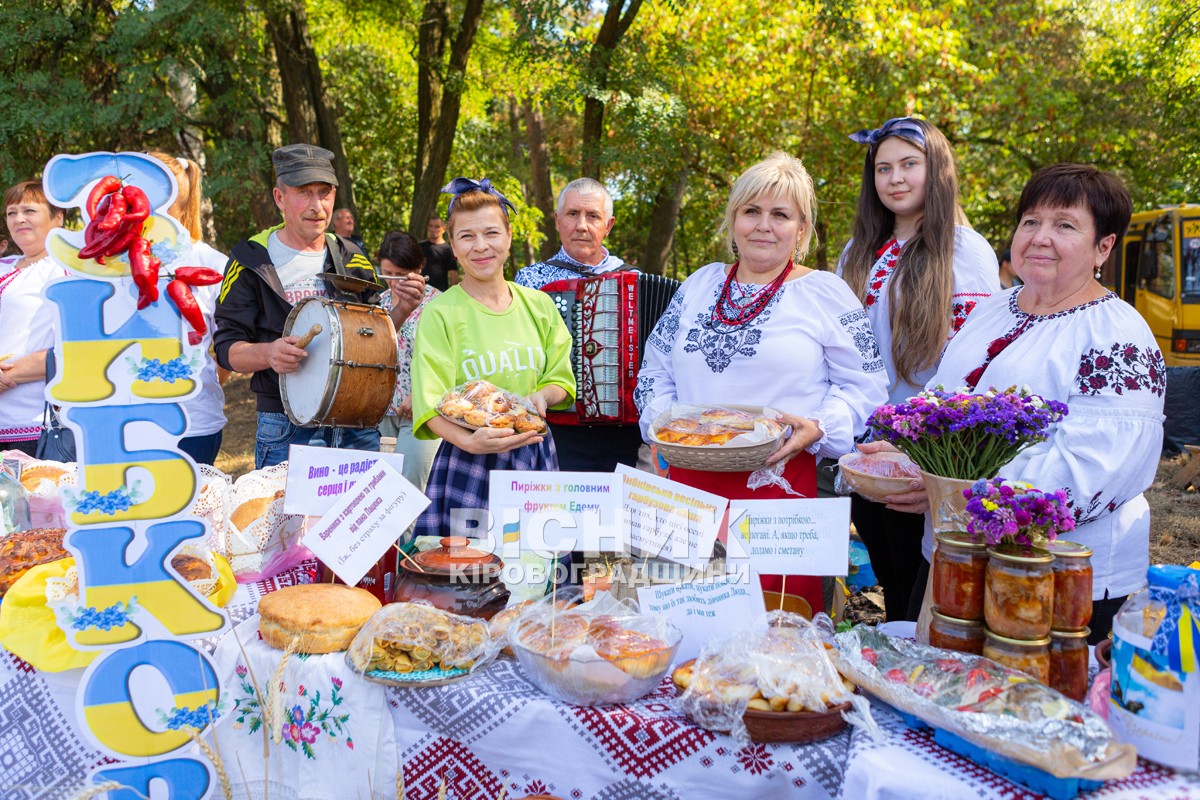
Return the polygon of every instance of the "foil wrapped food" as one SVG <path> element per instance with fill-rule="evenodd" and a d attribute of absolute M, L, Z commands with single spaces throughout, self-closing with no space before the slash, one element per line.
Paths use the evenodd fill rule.
<path fill-rule="evenodd" d="M 980 656 L 952 652 L 887 635 L 862 625 L 837 635 L 837 668 L 863 689 L 900 710 L 981 747 L 1041 769 L 1059 778 L 1075 778 L 1104 781 L 1129 776 L 1137 765 L 1134 747 L 1116 742 L 1105 721 L 1089 709 L 1023 674 Z"/>

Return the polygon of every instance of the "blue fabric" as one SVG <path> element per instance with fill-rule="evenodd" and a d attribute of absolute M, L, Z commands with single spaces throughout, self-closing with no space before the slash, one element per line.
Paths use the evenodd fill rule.
<path fill-rule="evenodd" d="M 577 279 L 582 276 L 570 270 L 544 262 L 537 262 L 518 271 L 513 280 L 516 284 L 539 290 L 546 284 L 560 280 Z M 623 260 L 611 254 L 604 248 L 604 258 L 596 265 L 586 265 L 569 256 L 562 247 L 552 259 L 565 262 L 598 275 L 625 267 Z"/>
<path fill-rule="evenodd" d="M 223 436 L 222 430 L 211 434 L 192 436 L 181 439 L 178 444 L 179 449 L 187 453 L 196 463 L 201 464 L 213 465 L 219 452 Z"/>
<path fill-rule="evenodd" d="M 499 200 L 507 217 L 510 210 L 515 213 L 515 206 L 501 193 L 494 187 L 489 179 L 485 178 L 477 182 L 464 177 L 457 177 L 441 189 L 441 194 L 453 194 L 447 210 L 447 217 L 453 208 L 454 203 L 461 194 L 472 191 L 481 191 L 491 195 Z"/>
<path fill-rule="evenodd" d="M 478 537 L 487 532 L 474 530 L 451 530 L 452 512 L 458 509 L 480 509 L 486 514 L 488 506 L 490 474 L 492 470 L 523 470 L 558 471 L 558 461 L 552 435 L 547 434 L 541 443 L 498 454 L 474 455 L 443 441 L 434 459 L 425 493 L 431 502 L 416 521 L 414 536 L 431 535 L 435 536 L 462 535 Z"/>
<path fill-rule="evenodd" d="M 923 150 L 926 146 L 924 129 L 919 126 L 912 117 L 891 118 L 878 129 L 864 129 L 849 135 L 849 139 L 863 144 L 867 144 L 873 147 L 885 138 L 892 136 L 901 136 L 916 141 Z"/>
<path fill-rule="evenodd" d="M 258 412 L 258 421 L 255 451 L 256 470 L 288 461 L 289 449 L 292 444 L 372 451 L 379 451 L 379 432 L 377 428 L 358 429 L 354 428 L 326 427 L 301 428 L 293 424 L 284 413 L 270 412 Z"/>

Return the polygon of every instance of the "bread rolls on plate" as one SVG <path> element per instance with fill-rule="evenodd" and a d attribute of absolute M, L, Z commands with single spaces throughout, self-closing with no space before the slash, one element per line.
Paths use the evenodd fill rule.
<path fill-rule="evenodd" d="M 376 597 L 364 589 L 331 583 L 296 585 L 282 588 L 261 597 L 258 607 L 260 632 L 264 641 L 275 649 L 286 650 L 293 641 L 297 642 L 296 652 L 322 654 L 346 650 L 362 626 L 382 605 Z"/>
<path fill-rule="evenodd" d="M 523 399 L 517 395 L 499 388 L 484 380 L 474 380 L 455 387 L 444 394 L 439 403 L 438 410 L 441 416 L 459 425 L 473 429 L 488 428 L 510 428 L 519 433 L 535 431 L 543 433 L 546 429 L 545 420 L 524 404 Z"/>

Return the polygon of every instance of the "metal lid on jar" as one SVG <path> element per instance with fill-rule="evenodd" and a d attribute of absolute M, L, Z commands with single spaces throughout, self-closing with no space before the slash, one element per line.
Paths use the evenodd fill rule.
<path fill-rule="evenodd" d="M 1043 548 L 1057 558 L 1078 558 L 1091 557 L 1094 552 L 1086 546 L 1079 543 L 1062 540 L 1054 540 L 1045 544 Z"/>
<path fill-rule="evenodd" d="M 1008 542 L 988 548 L 988 552 L 991 557 L 1013 562 L 1030 564 L 1045 563 L 1051 563 L 1055 556 L 1041 547 L 1028 547 Z"/>
<path fill-rule="evenodd" d="M 981 537 L 977 538 L 974 535 L 964 531 L 953 531 L 937 533 L 935 537 L 939 543 L 944 543 L 950 545 L 967 548 L 976 548 L 983 549 L 987 547 L 986 542 Z"/>
<path fill-rule="evenodd" d="M 1063 639 L 1074 638 L 1087 638 L 1090 634 L 1090 628 L 1085 627 L 1081 630 L 1075 631 L 1056 630 L 1052 629 L 1050 635 L 1052 639 L 1057 638 Z"/>
<path fill-rule="evenodd" d="M 985 628 L 984 631 L 986 637 L 1003 644 L 1025 647 L 1038 647 L 1049 646 L 1052 641 L 1049 637 L 1031 640 L 1022 640 L 1005 637 L 995 633 L 989 629 Z"/>
<path fill-rule="evenodd" d="M 963 626 L 978 627 L 982 627 L 982 621 L 978 620 L 966 620 L 949 616 L 941 612 L 937 608 L 933 608 L 931 613 L 935 618 L 950 623 Z"/>
<path fill-rule="evenodd" d="M 503 560 L 498 556 L 470 547 L 471 540 L 462 536 L 448 536 L 440 540 L 441 548 L 415 553 L 410 558 L 401 560 L 401 564 L 408 572 L 415 573 L 426 572 L 440 575 L 459 574 L 487 577 L 498 575 L 503 566 Z"/>

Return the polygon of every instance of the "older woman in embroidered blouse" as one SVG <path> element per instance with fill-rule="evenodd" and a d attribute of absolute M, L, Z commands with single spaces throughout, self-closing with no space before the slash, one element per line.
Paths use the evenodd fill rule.
<path fill-rule="evenodd" d="M 887 398 L 887 376 L 865 309 L 845 282 L 832 273 L 813 270 L 800 265 L 813 238 L 816 206 L 811 178 L 798 159 L 777 152 L 739 176 L 730 193 L 724 225 L 734 264 L 712 263 L 692 274 L 681 286 L 649 338 L 635 396 L 644 439 L 654 419 L 677 403 L 741 404 L 776 408 L 793 430 L 792 435 L 768 463 L 784 463 L 784 477 L 799 496 L 816 497 L 816 457 L 837 457 L 853 449 L 853 438 L 864 430 L 866 417 Z M 701 471 L 671 467 L 671 479 L 733 499 L 768 499 L 789 497 L 777 486 L 748 489 L 748 473 Z M 820 610 L 820 580 L 787 581 L 788 595 L 797 589 L 815 610 Z M 782 584 L 764 580 L 764 589 L 774 592 Z"/>
<path fill-rule="evenodd" d="M 981 390 L 1026 385 L 1045 398 L 1067 403 L 1070 412 L 1046 441 L 1027 449 L 1001 471 L 1003 477 L 1024 481 L 1044 490 L 1066 490 L 1078 525 L 1069 538 L 1093 549 L 1094 588 L 1093 643 L 1108 635 L 1113 615 L 1127 595 L 1144 586 L 1149 559 L 1149 508 L 1143 492 L 1152 483 L 1160 456 L 1166 373 L 1163 358 L 1150 329 L 1135 310 L 1101 285 L 1097 271 L 1127 229 L 1133 204 L 1118 178 L 1086 165 L 1060 164 L 1041 169 L 1026 186 L 1019 201 L 1017 226 L 1011 249 L 1014 270 L 1024 283 L 980 302 L 962 330 L 950 343 L 930 384 Z M 894 498 L 901 507 L 920 508 L 924 499 L 919 492 Z M 928 560 L 932 554 L 932 537 L 927 523 L 922 553 Z"/>

